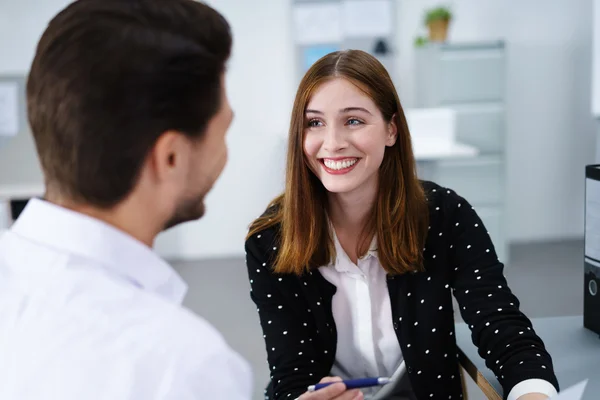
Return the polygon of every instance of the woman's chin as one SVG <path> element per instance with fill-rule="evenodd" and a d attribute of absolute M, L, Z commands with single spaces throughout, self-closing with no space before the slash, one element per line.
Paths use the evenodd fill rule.
<path fill-rule="evenodd" d="M 323 184 L 326 190 L 331 194 L 343 194 L 353 192 L 357 187 L 356 183 L 352 182 L 324 182 Z"/>

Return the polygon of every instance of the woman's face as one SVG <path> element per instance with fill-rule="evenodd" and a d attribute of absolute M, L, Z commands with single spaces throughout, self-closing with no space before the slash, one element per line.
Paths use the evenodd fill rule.
<path fill-rule="evenodd" d="M 367 187 L 377 187 L 377 174 L 383 159 L 386 146 L 391 146 L 396 142 L 397 129 L 394 122 L 389 123 L 384 120 L 382 114 L 371 98 L 349 81 L 342 78 L 335 78 L 318 87 L 308 103 L 305 112 L 304 152 L 313 171 L 329 192 L 339 194 L 361 191 Z"/>

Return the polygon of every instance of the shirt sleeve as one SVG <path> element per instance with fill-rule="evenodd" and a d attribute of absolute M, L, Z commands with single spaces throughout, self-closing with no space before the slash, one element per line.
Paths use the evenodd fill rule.
<path fill-rule="evenodd" d="M 158 390 L 156 399 L 167 400 L 196 400 L 225 398 L 235 400 L 251 400 L 253 387 L 251 370 L 247 362 L 228 348 L 219 346 L 208 354 L 199 354 L 191 349 L 188 354 L 173 359 L 173 365 L 162 367 L 173 372 L 164 376 Z M 211 346 L 205 342 L 204 346 Z"/>
<path fill-rule="evenodd" d="M 250 369 L 246 362 L 238 356 L 234 354 L 216 354 L 208 360 L 193 374 L 189 374 L 186 378 L 188 385 L 194 388 L 194 395 L 189 398 L 195 400 L 225 398 L 235 400 L 251 400 L 252 396 L 252 377 Z M 173 400 L 183 398 L 181 397 L 173 397 Z"/>
<path fill-rule="evenodd" d="M 163 321 L 172 325 L 165 329 L 168 331 L 163 340 L 157 341 L 152 353 L 162 355 L 158 360 L 157 357 L 140 360 L 140 368 L 154 370 L 153 374 L 144 374 L 144 381 L 157 388 L 153 393 L 134 392 L 136 398 L 168 400 L 188 400 L 217 399 L 248 400 L 252 399 L 253 382 L 251 369 L 247 361 L 230 346 L 219 332 L 204 320 L 184 316 Z"/>
<path fill-rule="evenodd" d="M 519 383 L 515 386 L 513 388 L 508 395 L 507 400 L 518 400 L 522 396 L 526 394 L 535 393 L 540 393 L 546 395 L 550 398 L 557 395 L 557 391 L 553 385 L 549 382 L 544 380 L 538 379 L 529 379 Z"/>

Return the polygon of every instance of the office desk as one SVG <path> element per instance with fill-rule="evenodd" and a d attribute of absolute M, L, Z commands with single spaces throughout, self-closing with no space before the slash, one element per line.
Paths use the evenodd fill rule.
<path fill-rule="evenodd" d="M 589 379 L 584 396 L 585 400 L 600 399 L 600 339 L 598 335 L 584 328 L 582 316 L 573 316 L 569 317 L 560 317 L 531 319 L 537 334 L 541 337 L 553 359 L 554 368 L 561 388 L 565 389 L 585 379 Z M 483 359 L 478 355 L 476 347 L 472 344 L 470 331 L 464 323 L 456 324 L 456 337 L 460 355 L 461 364 L 489 399 L 502 399 L 502 389 L 491 370 L 486 367 Z"/>

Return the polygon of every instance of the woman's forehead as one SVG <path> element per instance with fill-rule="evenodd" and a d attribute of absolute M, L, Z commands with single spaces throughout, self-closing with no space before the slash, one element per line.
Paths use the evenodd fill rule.
<path fill-rule="evenodd" d="M 361 89 L 347 79 L 336 78 L 323 83 L 317 87 L 307 103 L 306 110 L 317 110 L 322 112 L 333 111 L 337 112 L 342 109 L 360 107 L 370 109 L 375 107 L 373 100 Z"/>

